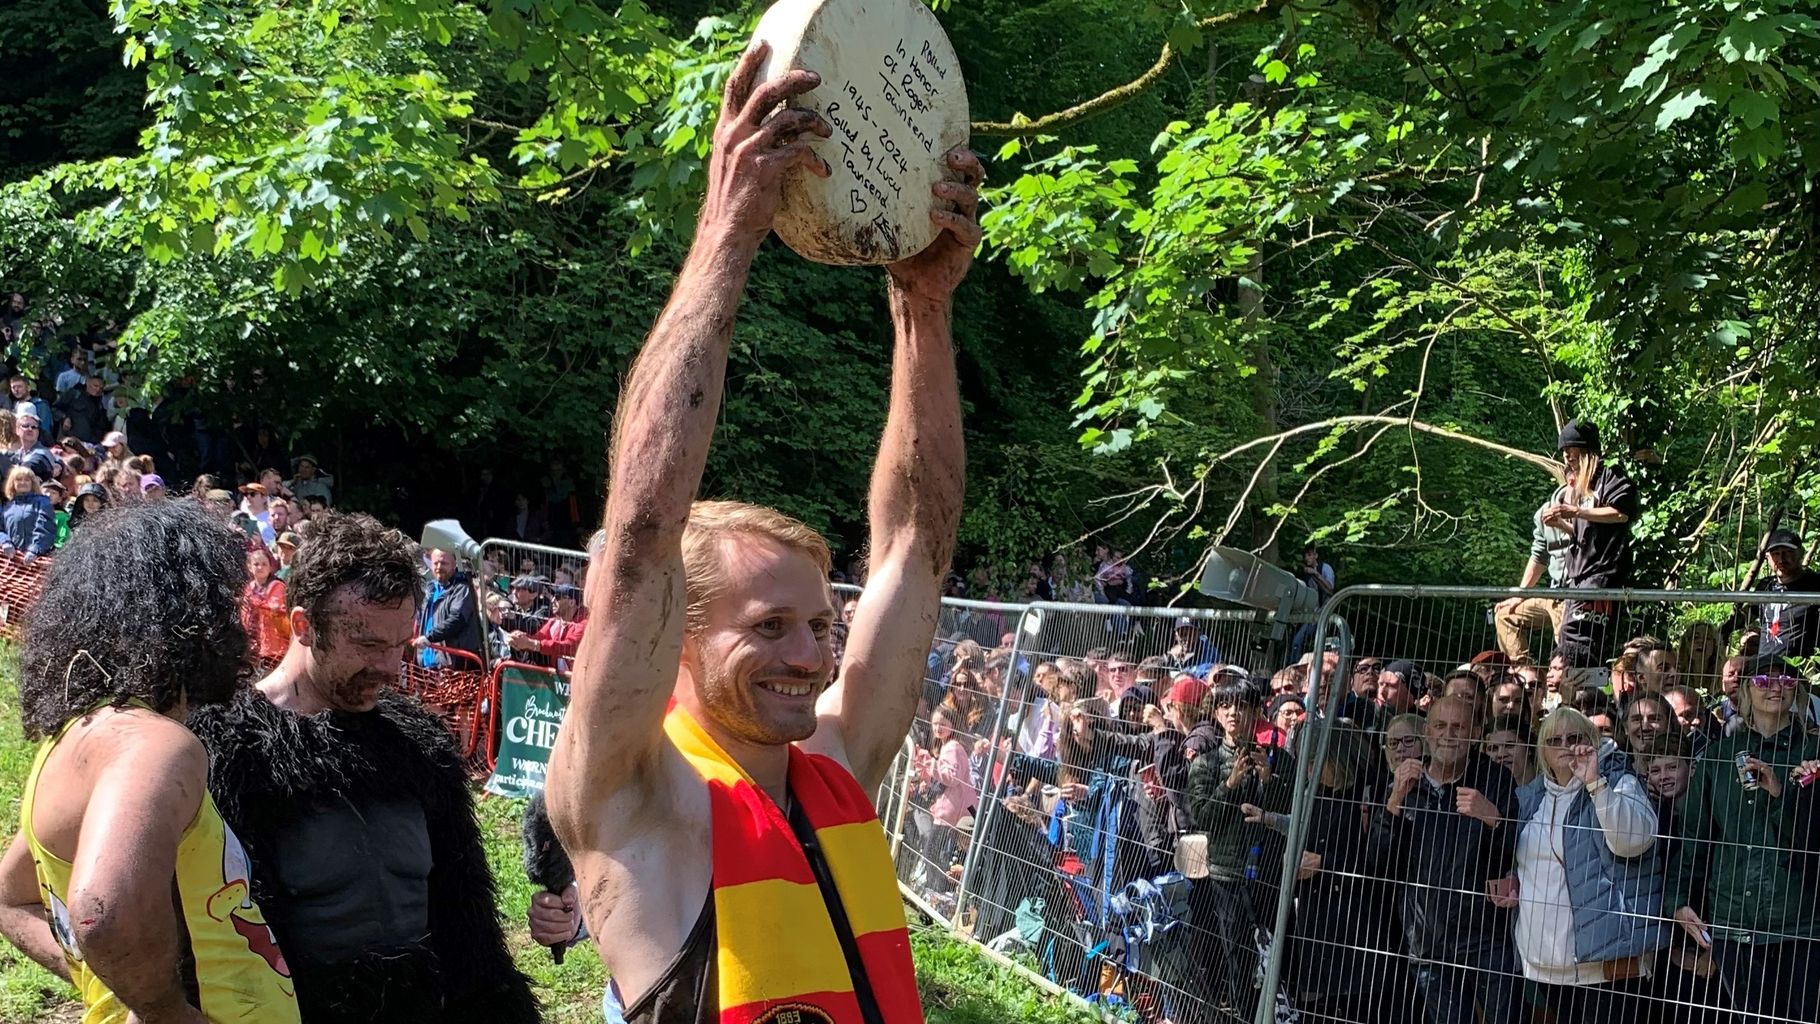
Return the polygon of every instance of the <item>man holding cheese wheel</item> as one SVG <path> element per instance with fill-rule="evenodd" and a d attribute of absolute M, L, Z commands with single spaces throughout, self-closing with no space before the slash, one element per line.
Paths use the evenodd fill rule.
<path fill-rule="evenodd" d="M 870 799 L 908 732 L 961 512 L 965 458 L 951 332 L 952 293 L 967 272 L 981 233 L 975 217 L 981 165 L 965 148 L 946 152 L 930 218 L 943 230 L 931 247 L 886 268 L 895 339 L 889 409 L 870 489 L 869 581 L 850 628 L 840 680 L 831 684 L 834 610 L 827 543 L 809 527 L 769 508 L 696 500 L 719 407 L 737 307 L 758 247 L 772 229 L 786 175 L 830 172 L 811 144 L 832 130 L 818 114 L 788 104 L 822 84 L 819 75 L 799 68 L 758 84 L 767 45 L 746 52 L 729 80 L 708 169 L 708 185 L 696 237 L 670 298 L 622 387 L 615 423 L 603 531 L 585 599 L 595 615 L 578 653 L 570 707 L 553 752 L 546 795 L 551 821 L 575 865 L 581 910 L 621 993 L 629 1024 L 921 1024 L 902 910 L 882 830 Z"/>

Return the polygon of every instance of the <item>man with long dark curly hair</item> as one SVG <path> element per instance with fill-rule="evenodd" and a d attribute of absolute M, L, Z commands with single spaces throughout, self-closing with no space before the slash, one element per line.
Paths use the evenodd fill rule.
<path fill-rule="evenodd" d="M 300 1020 L 287 966 L 251 894 L 246 856 L 206 792 L 207 758 L 202 746 L 183 723 L 188 711 L 230 699 L 247 645 L 238 610 L 246 573 L 239 536 L 193 503 L 160 503 L 98 513 L 72 539 L 49 571 L 44 591 L 28 623 L 19 673 L 24 730 L 42 744 L 25 785 L 19 833 L 0 861 L 0 932 L 35 961 L 75 984 L 86 1006 L 85 1022 L 203 1022 L 226 1020 L 286 1024 Z"/>
<path fill-rule="evenodd" d="M 391 692 L 415 629 L 423 585 L 419 546 L 368 516 L 324 513 L 295 558 L 288 584 L 292 638 L 277 669 L 226 705 L 203 710 L 190 720 L 210 755 L 210 789 L 224 816 L 243 838 L 254 869 L 255 889 L 292 964 L 305 1024 L 428 1024 L 516 1024 L 538 1020 L 537 1003 L 506 950 L 465 770 L 441 721 L 413 699 Z"/>

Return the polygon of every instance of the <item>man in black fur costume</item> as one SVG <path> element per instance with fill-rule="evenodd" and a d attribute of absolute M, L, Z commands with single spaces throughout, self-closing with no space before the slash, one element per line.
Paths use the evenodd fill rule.
<path fill-rule="evenodd" d="M 419 548 L 406 537 L 366 516 L 330 514 L 298 553 L 289 582 L 292 640 L 277 670 L 226 706 L 199 711 L 190 723 L 210 751 L 210 788 L 221 811 L 241 838 L 253 865 L 254 892 L 290 961 L 304 1024 L 443 1022 L 447 1024 L 515 1024 L 539 1019 L 537 1003 L 507 952 L 465 772 L 442 722 L 414 700 L 389 691 L 414 632 L 421 593 Z"/>

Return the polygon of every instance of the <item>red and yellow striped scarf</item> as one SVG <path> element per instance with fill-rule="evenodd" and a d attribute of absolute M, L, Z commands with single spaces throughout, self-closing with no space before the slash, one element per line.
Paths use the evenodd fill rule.
<path fill-rule="evenodd" d="M 673 706 L 664 723 L 670 740 L 708 784 L 711 800 L 712 886 L 718 933 L 719 1024 L 862 1024 L 861 1012 L 841 945 L 809 864 L 782 811 L 683 709 Z M 906 922 L 885 837 L 872 803 L 849 772 L 832 759 L 790 747 L 788 789 L 811 823 L 853 933 L 865 972 L 886 1024 L 921 1024 L 923 1019 L 913 973 Z"/>

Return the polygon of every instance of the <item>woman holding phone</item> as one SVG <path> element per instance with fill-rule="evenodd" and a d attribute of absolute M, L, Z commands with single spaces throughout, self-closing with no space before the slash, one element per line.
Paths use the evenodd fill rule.
<path fill-rule="evenodd" d="M 1658 819 L 1647 793 L 1613 740 L 1602 739 L 1590 720 L 1573 708 L 1559 708 L 1546 717 L 1538 731 L 1536 754 L 1539 774 L 1517 790 L 1519 822 L 1516 863 L 1519 891 L 1515 938 L 1525 977 L 1538 985 L 1544 1004 L 1558 1021 L 1622 1021 L 1633 1024 L 1656 1019 L 1649 987 L 1658 949 L 1667 942 L 1660 914 L 1664 869 L 1655 848 Z"/>

